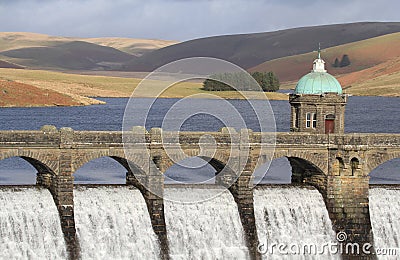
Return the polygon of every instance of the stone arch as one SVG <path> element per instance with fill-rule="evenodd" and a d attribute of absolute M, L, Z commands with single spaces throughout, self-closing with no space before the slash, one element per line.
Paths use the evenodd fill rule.
<path fill-rule="evenodd" d="M 198 157 L 208 162 L 212 161 L 210 160 L 215 160 L 215 162 L 219 162 L 221 164 L 226 165 L 226 164 L 229 160 L 229 152 L 228 154 L 225 152 L 221 150 L 217 150 L 213 156 L 212 158 L 205 156 L 203 156 L 199 155 L 199 150 L 195 149 L 184 149 L 183 151 L 187 157 L 177 158 L 174 159 L 179 161 L 178 162 L 191 157 Z M 161 172 L 164 173 L 177 162 L 172 159 L 163 151 L 164 154 L 156 156 L 153 156 L 153 161 Z"/>
<path fill-rule="evenodd" d="M 273 159 L 274 160 L 281 158 L 287 158 L 291 167 L 291 183 L 302 183 L 311 185 L 318 189 L 323 196 L 326 196 L 326 191 L 328 176 L 321 167 L 319 162 L 318 166 L 314 163 L 315 161 L 315 157 L 309 156 L 305 156 L 304 157 L 305 153 L 295 153 L 279 152 L 275 153 Z M 265 157 L 266 156 L 261 156 L 262 159 L 259 162 L 258 166 L 261 166 L 260 162 L 268 162 Z"/>
<path fill-rule="evenodd" d="M 367 161 L 365 169 L 366 170 L 365 175 L 369 175 L 374 169 L 383 164 L 391 160 L 395 159 L 400 158 L 400 151 L 395 151 L 397 152 L 375 153 L 371 154 L 368 156 L 366 161 Z"/>
<path fill-rule="evenodd" d="M 371 172 L 381 165 L 382 165 L 392 160 L 400 158 L 400 151 L 398 152 L 386 153 L 382 153 L 372 154 L 367 157 L 365 169 L 364 171 L 366 176 L 370 176 Z"/>
<path fill-rule="evenodd" d="M 98 150 L 90 151 L 78 152 L 73 155 L 72 170 L 72 175 L 81 167 L 85 164 L 93 160 L 103 157 L 108 157 L 113 159 L 122 165 L 128 171 L 134 169 L 143 173 L 148 172 L 148 158 L 146 161 L 147 155 L 143 157 L 138 155 L 134 156 L 128 161 L 125 154 L 123 150 L 119 150 L 111 151 L 108 149 L 106 150 Z"/>
<path fill-rule="evenodd" d="M 197 153 L 193 153 L 193 156 L 190 156 L 186 153 L 187 157 L 182 159 L 177 162 L 173 161 L 172 159 L 168 157 L 166 158 L 162 156 L 158 156 L 156 160 L 160 160 L 154 163 L 158 166 L 157 167 L 162 166 L 162 173 L 165 175 L 168 170 L 175 165 L 180 165 L 181 162 L 185 160 L 190 159 L 198 158 L 204 161 L 204 164 L 202 164 L 202 167 L 208 164 L 210 166 L 215 170 L 215 174 L 213 175 L 215 178 L 215 183 L 224 186 L 231 184 L 236 180 L 236 174 L 234 170 L 228 166 L 225 162 L 220 160 L 220 158 L 227 159 L 221 155 L 217 157 L 211 157 L 198 155 Z M 217 155 L 218 153 L 213 154 Z M 197 168 L 193 168 L 194 170 Z"/>
<path fill-rule="evenodd" d="M 328 176 L 328 167 L 327 162 L 328 160 L 326 151 L 322 152 L 309 151 L 305 150 L 275 150 L 275 152 L 272 158 L 268 158 L 268 156 L 266 155 L 260 155 L 258 162 L 258 165 L 264 164 L 272 160 L 284 157 L 289 158 L 294 157 L 292 158 L 297 158 L 301 159 L 306 163 L 312 166 L 317 170 L 323 174 Z"/>
<path fill-rule="evenodd" d="M 91 156 L 86 156 L 84 161 L 88 160 L 87 162 L 82 164 L 83 161 L 83 160 L 79 161 L 79 164 L 75 164 L 75 166 L 81 164 L 79 168 L 75 168 L 72 174 L 75 174 L 77 170 L 81 167 L 85 164 L 97 159 L 102 158 L 109 158 L 114 160 L 126 170 L 125 181 L 125 185 L 132 185 L 140 190 L 143 194 L 146 189 L 144 185 L 145 179 L 148 174 L 140 166 L 133 162 L 128 160 L 124 157 L 116 155 L 118 153 L 106 153 L 106 155 L 102 155 L 105 153 L 97 153 L 99 154 L 92 153 Z M 91 160 L 88 158 L 93 158 Z"/>
<path fill-rule="evenodd" d="M 46 169 L 53 174 L 57 175 L 59 170 L 58 159 L 57 153 L 51 152 L 52 151 L 45 152 L 41 152 L 33 150 L 17 149 L 13 149 L 1 152 L 0 153 L 0 160 L 1 160 L 13 157 L 18 157 L 22 158 L 32 165 L 36 170 Z"/>

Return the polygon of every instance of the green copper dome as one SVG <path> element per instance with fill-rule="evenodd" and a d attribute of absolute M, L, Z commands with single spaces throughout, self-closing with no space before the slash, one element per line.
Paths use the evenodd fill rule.
<path fill-rule="evenodd" d="M 336 78 L 329 74 L 325 69 L 325 62 L 321 58 L 320 48 L 318 54 L 318 58 L 314 60 L 313 65 L 313 70 L 308 74 L 302 77 L 297 84 L 294 93 L 297 94 L 314 94 L 333 93 L 342 94 L 342 89 L 340 83 L 336 79 Z"/>
<path fill-rule="evenodd" d="M 294 93 L 297 94 L 314 94 L 333 93 L 342 94 L 342 89 L 340 83 L 333 76 L 326 72 L 320 72 L 312 71 L 306 75 L 301 78 L 297 84 Z"/>

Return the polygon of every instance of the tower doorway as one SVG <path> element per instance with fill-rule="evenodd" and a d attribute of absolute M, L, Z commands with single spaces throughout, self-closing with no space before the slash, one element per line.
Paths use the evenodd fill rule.
<path fill-rule="evenodd" d="M 330 114 L 325 117 L 325 134 L 330 134 L 334 133 L 335 125 L 335 115 L 331 114 Z"/>

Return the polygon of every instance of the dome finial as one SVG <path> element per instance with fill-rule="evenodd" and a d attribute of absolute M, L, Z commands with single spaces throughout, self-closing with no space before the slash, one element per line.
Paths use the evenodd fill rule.
<path fill-rule="evenodd" d="M 318 57 L 313 63 L 313 72 L 326 72 L 325 67 L 325 63 L 321 58 L 321 47 L 319 42 L 318 47 Z"/>
<path fill-rule="evenodd" d="M 318 46 L 318 59 L 321 59 L 321 45 L 319 41 Z"/>

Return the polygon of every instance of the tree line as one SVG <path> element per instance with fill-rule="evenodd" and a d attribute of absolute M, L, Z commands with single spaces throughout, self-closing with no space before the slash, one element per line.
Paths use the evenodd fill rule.
<path fill-rule="evenodd" d="M 206 79 L 203 83 L 203 89 L 209 91 L 228 91 L 232 90 L 249 91 L 259 91 L 259 88 L 254 82 L 251 78 L 249 78 L 246 72 L 239 72 L 235 73 L 227 73 L 215 74 L 210 77 L 210 79 Z M 279 90 L 280 84 L 278 77 L 272 72 L 255 72 L 250 74 L 255 80 L 264 92 L 274 92 Z"/>

